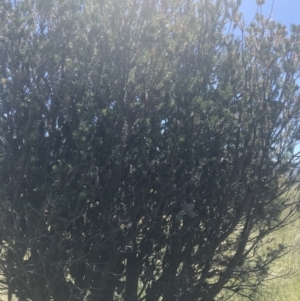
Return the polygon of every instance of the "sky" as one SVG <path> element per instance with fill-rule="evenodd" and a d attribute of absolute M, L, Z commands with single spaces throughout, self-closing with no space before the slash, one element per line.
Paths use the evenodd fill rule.
<path fill-rule="evenodd" d="M 279 22 L 285 24 L 288 28 L 292 23 L 296 24 L 300 24 L 300 0 L 265 0 L 265 4 L 260 7 L 264 16 L 271 16 L 271 18 Z M 243 12 L 245 20 L 249 22 L 254 18 L 257 7 L 256 0 L 242 0 L 241 11 Z"/>

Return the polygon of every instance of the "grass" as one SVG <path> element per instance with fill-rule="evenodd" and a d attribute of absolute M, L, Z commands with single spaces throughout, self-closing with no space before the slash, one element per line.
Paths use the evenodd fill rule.
<path fill-rule="evenodd" d="M 276 301 L 296 301 L 300 300 L 300 285 L 299 287 L 300 279 L 300 222 L 299 220 L 274 234 L 278 243 L 282 241 L 286 244 L 291 245 L 291 251 L 273 264 L 272 269 L 273 273 L 278 275 L 282 274 L 287 273 L 287 276 L 282 278 L 276 278 L 268 282 L 266 286 L 262 288 L 262 293 L 264 293 L 265 297 L 262 296 L 259 301 L 265 301 L 269 300 Z"/>
<path fill-rule="evenodd" d="M 259 294 L 256 299 L 258 301 L 300 301 L 300 225 L 300 220 L 298 220 L 293 223 L 278 231 L 269 237 L 273 239 L 272 244 L 277 245 L 280 243 L 290 246 L 290 251 L 285 255 L 273 263 L 271 267 L 272 278 L 267 281 L 261 288 Z M 233 297 L 231 301 L 246 301 L 246 298 L 238 297 Z"/>

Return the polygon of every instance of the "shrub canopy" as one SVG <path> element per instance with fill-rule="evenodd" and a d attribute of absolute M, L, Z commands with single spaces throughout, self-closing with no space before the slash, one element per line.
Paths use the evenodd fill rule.
<path fill-rule="evenodd" d="M 287 192 L 297 181 L 298 154 L 294 150 L 300 139 L 299 122 L 300 100 L 297 82 L 300 64 L 300 26 L 292 26 L 289 34 L 284 26 L 258 15 L 248 26 L 238 10 L 239 1 L 209 0 L 28 0 L 16 1 L 0 0 L 0 190 L 1 282 L 11 301 L 14 294 L 19 301 L 70 300 L 178 301 L 225 300 L 231 294 L 247 295 L 251 299 L 259 284 L 267 277 L 269 264 L 284 253 L 283 244 L 262 254 L 258 249 L 267 235 L 279 229 L 293 218 L 295 209 L 293 196 Z"/>

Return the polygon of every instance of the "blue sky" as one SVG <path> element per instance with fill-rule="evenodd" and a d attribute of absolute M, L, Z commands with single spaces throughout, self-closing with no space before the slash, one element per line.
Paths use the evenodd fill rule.
<path fill-rule="evenodd" d="M 300 0 L 265 0 L 265 4 L 260 7 L 259 12 L 261 8 L 263 14 L 266 16 L 271 16 L 271 18 L 279 22 L 285 24 L 288 28 L 292 23 L 296 24 L 300 24 Z M 241 10 L 244 14 L 245 20 L 249 22 L 254 18 L 257 7 L 256 0 L 242 0 Z"/>

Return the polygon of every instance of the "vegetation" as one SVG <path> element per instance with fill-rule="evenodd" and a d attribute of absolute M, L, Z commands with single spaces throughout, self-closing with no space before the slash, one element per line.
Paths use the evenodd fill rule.
<path fill-rule="evenodd" d="M 299 233 L 300 221 L 299 219 L 294 222 L 272 234 L 266 239 L 269 239 L 271 244 L 275 245 L 279 243 L 283 243 L 290 248 L 285 255 L 271 264 L 270 268 L 269 277 L 261 286 L 254 298 L 254 300 L 261 301 L 267 301 L 271 300 L 278 301 L 295 301 L 299 300 L 300 292 L 299 286 L 300 276 L 300 256 Z M 245 301 L 249 299 L 239 296 L 234 296 L 231 301 Z M 261 251 L 266 251 L 263 247 Z"/>
<path fill-rule="evenodd" d="M 88 0 L 0 0 L 0 179 L 1 183 L 0 222 L 2 285 L 7 291 L 9 301 L 15 296 L 18 301 L 114 300 L 135 301 L 168 301 L 225 300 L 236 295 L 253 299 L 262 282 L 268 279 L 272 262 L 285 253 L 284 244 L 270 244 L 265 238 L 296 219 L 297 199 L 287 191 L 298 182 L 298 154 L 293 149 L 300 141 L 300 98 L 297 82 L 300 64 L 300 26 L 293 26 L 289 37 L 284 26 L 258 16 L 247 28 L 238 9 L 239 1 L 219 0 Z M 268 244 L 264 252 L 259 251 L 262 244 Z"/>

